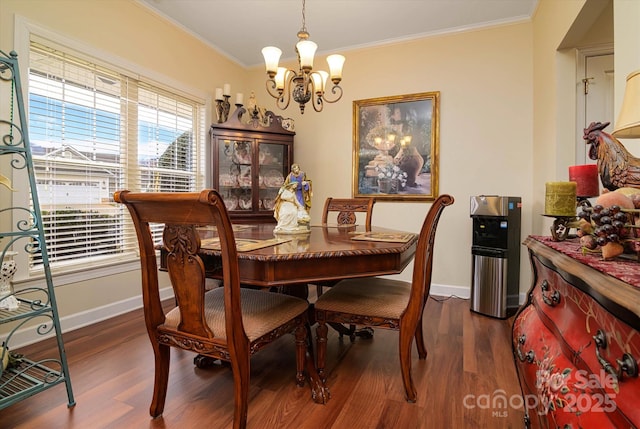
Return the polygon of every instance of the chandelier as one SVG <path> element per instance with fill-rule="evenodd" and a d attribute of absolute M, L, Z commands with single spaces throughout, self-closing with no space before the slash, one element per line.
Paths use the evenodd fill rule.
<path fill-rule="evenodd" d="M 276 106 L 284 111 L 289 105 L 291 98 L 299 104 L 302 115 L 307 102 L 312 101 L 314 111 L 321 112 L 325 103 L 336 103 L 342 96 L 343 90 L 339 85 L 342 78 L 342 68 L 345 60 L 344 56 L 335 54 L 327 57 L 330 73 L 322 70 L 313 71 L 313 61 L 315 52 L 317 48 L 317 44 L 309 40 L 309 34 L 306 29 L 305 8 L 305 0 L 302 0 L 302 27 L 297 34 L 299 40 L 296 45 L 296 50 L 298 61 L 298 71 L 277 66 L 282 52 L 278 47 L 269 46 L 262 49 L 268 78 L 266 82 L 267 92 L 276 100 Z M 329 77 L 333 85 L 330 90 L 330 95 L 327 99 L 326 85 Z"/>

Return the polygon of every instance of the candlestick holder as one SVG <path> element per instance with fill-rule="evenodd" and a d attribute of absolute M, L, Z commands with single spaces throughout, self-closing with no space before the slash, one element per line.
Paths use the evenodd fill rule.
<path fill-rule="evenodd" d="M 578 196 L 577 199 L 577 208 L 583 210 L 592 208 L 592 204 L 589 200 L 590 196 Z"/>
<path fill-rule="evenodd" d="M 569 237 L 569 233 L 571 228 L 578 228 L 578 218 L 575 216 L 564 216 L 546 215 L 542 215 L 546 217 L 555 218 L 550 228 L 551 234 L 553 241 L 563 241 Z"/>
<path fill-rule="evenodd" d="M 218 123 L 222 123 L 227 121 L 230 111 L 230 103 L 229 101 L 230 95 L 223 95 L 224 99 L 220 100 L 220 99 L 215 100 L 216 102 L 216 110 L 218 119 Z"/>
<path fill-rule="evenodd" d="M 267 111 L 263 108 L 259 108 L 257 105 L 253 104 L 253 107 L 244 110 L 248 113 L 247 125 L 248 124 L 252 125 L 254 128 L 263 127 L 270 127 L 274 119 L 273 112 Z"/>
<path fill-rule="evenodd" d="M 570 229 L 573 228 L 579 228 L 579 215 L 572 216 L 545 215 L 543 216 L 554 218 L 551 228 L 551 234 L 554 241 L 562 241 L 569 237 Z M 576 196 L 576 212 L 582 211 L 587 212 L 592 212 L 593 208 L 588 196 Z"/>

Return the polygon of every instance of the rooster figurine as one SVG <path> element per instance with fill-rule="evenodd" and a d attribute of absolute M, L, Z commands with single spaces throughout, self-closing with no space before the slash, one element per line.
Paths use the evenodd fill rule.
<path fill-rule="evenodd" d="M 598 170 L 602 184 L 608 190 L 613 191 L 619 188 L 627 187 L 640 188 L 640 158 L 636 158 L 630 153 L 626 149 L 616 138 L 603 131 L 610 123 L 592 122 L 588 128 L 584 129 L 584 140 L 591 145 L 589 152 L 589 158 L 597 161 Z"/>

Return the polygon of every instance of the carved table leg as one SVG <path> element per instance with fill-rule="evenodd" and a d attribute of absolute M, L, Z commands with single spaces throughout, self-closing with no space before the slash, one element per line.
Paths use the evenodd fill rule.
<path fill-rule="evenodd" d="M 317 403 L 322 404 L 326 404 L 330 397 L 330 391 L 325 385 L 318 373 L 316 367 L 313 350 L 312 339 L 311 326 L 307 324 L 308 341 L 307 345 L 306 362 L 307 371 L 312 392 L 312 399 Z"/>

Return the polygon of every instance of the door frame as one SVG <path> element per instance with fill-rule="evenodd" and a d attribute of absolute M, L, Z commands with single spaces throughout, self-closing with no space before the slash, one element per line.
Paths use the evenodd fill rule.
<path fill-rule="evenodd" d="M 584 151 L 584 147 L 585 143 L 583 137 L 586 116 L 585 112 L 586 108 L 585 98 L 583 92 L 583 84 L 582 80 L 585 75 L 586 61 L 587 57 L 592 57 L 612 54 L 615 55 L 613 44 L 608 43 L 596 46 L 580 48 L 576 49 L 576 139 L 574 153 L 574 159 L 577 165 L 583 163 L 581 160 L 578 160 L 578 154 Z"/>

